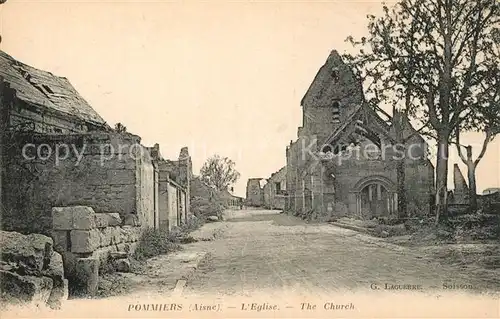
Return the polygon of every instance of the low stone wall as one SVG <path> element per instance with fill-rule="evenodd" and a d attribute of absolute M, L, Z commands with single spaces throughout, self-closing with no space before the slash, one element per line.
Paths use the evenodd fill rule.
<path fill-rule="evenodd" d="M 52 212 L 52 218 L 53 224 L 52 237 L 54 241 L 54 249 L 63 255 L 64 268 L 70 283 L 70 293 L 78 295 L 95 295 L 97 291 L 99 269 L 103 269 L 114 254 L 129 255 L 134 252 L 143 229 L 138 224 L 137 219 L 133 216 L 125 218 L 123 222 L 118 213 L 96 213 L 92 208 L 84 206 L 73 206 L 69 207 L 53 207 Z"/>
<path fill-rule="evenodd" d="M 48 305 L 52 308 L 59 308 L 62 301 L 67 299 L 68 295 L 68 282 L 65 278 L 63 266 L 63 260 L 60 254 L 53 250 L 53 240 L 46 236 L 39 234 L 22 235 L 22 234 L 15 232 L 0 231 L 0 244 L 1 250 L 0 275 L 1 301 L 8 303 L 29 303 L 38 306 Z"/>

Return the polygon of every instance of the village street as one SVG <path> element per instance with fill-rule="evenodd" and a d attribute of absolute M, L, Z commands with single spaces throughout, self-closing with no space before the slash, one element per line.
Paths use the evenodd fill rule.
<path fill-rule="evenodd" d="M 183 292 L 184 296 L 249 296 L 265 292 L 278 296 L 291 291 L 308 296 L 318 296 L 347 291 L 388 292 L 418 288 L 423 292 L 443 291 L 443 285 L 467 285 L 464 292 L 472 292 L 471 287 L 484 291 L 489 289 L 488 284 L 470 276 L 467 271 L 454 267 L 440 265 L 437 261 L 411 249 L 390 244 L 383 240 L 327 224 L 308 224 L 297 218 L 274 211 L 252 210 L 226 212 L 226 222 L 208 224 L 192 235 L 202 237 L 215 231 L 219 233 L 218 238 L 212 241 L 201 241 L 190 245 L 208 252 L 202 263 L 188 282 Z"/>
<path fill-rule="evenodd" d="M 274 313 L 289 317 L 302 317 L 310 315 L 327 316 L 331 310 L 339 311 L 343 317 L 363 316 L 372 317 L 375 312 L 383 316 L 403 316 L 408 313 L 424 317 L 428 314 L 422 302 L 437 311 L 448 298 L 456 306 L 442 308 L 455 317 L 476 317 L 473 309 L 483 309 L 483 318 L 498 317 L 498 298 L 486 298 L 478 292 L 498 292 L 498 283 L 482 280 L 472 272 L 456 265 L 442 264 L 422 251 L 390 244 L 384 239 L 379 239 L 328 224 L 309 224 L 295 217 L 268 210 L 227 210 L 225 214 L 225 221 L 206 224 L 191 234 L 198 241 L 182 245 L 183 250 L 150 258 L 138 273 L 114 273 L 117 287 L 129 288 L 116 295 L 95 299 L 68 299 L 59 315 L 63 317 L 84 308 L 88 317 L 98 317 L 102 308 L 122 317 L 129 317 L 167 311 L 171 317 L 199 318 L 200 313 L 213 312 L 240 318 L 245 313 L 252 316 L 259 312 L 266 317 Z M 446 289 L 442 286 L 465 285 L 463 289 Z M 387 301 L 388 296 L 391 300 L 389 308 Z"/>

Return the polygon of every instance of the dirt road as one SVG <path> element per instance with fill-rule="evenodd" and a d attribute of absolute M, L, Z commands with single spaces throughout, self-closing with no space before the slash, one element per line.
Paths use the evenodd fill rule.
<path fill-rule="evenodd" d="M 322 296 L 340 292 L 379 291 L 417 291 L 425 293 L 440 291 L 458 291 L 471 292 L 498 290 L 498 288 L 470 275 L 460 268 L 440 264 L 435 260 L 411 249 L 389 244 L 384 241 L 349 230 L 326 224 L 308 224 L 297 218 L 274 211 L 255 210 L 227 211 L 225 222 L 205 225 L 195 236 L 202 237 L 217 230 L 221 235 L 214 241 L 195 243 L 193 247 L 208 252 L 207 256 L 188 283 L 182 294 L 186 296 L 249 296 L 256 293 L 268 292 L 278 295 L 289 290 L 307 296 Z"/>

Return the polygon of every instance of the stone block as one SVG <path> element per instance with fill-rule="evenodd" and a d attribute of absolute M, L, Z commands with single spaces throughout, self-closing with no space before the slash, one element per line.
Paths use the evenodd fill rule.
<path fill-rule="evenodd" d="M 108 227 L 99 230 L 100 234 L 100 245 L 101 247 L 105 247 L 110 245 L 112 244 L 112 240 L 113 232 L 112 228 Z"/>
<path fill-rule="evenodd" d="M 108 218 L 107 214 L 100 213 L 96 213 L 98 214 L 95 214 L 96 220 L 96 227 L 99 228 L 103 228 L 108 227 Z"/>
<path fill-rule="evenodd" d="M 78 258 L 76 261 L 76 276 L 74 285 L 75 287 L 75 291 L 77 295 L 93 296 L 97 295 L 99 275 L 99 267 L 100 263 L 98 258 L 91 257 L 89 258 Z"/>
<path fill-rule="evenodd" d="M 99 248 L 100 244 L 100 232 L 95 229 L 91 230 L 71 230 L 71 252 L 76 253 L 90 253 Z"/>
<path fill-rule="evenodd" d="M 140 226 L 141 224 L 138 216 L 134 214 L 127 214 L 124 219 L 123 225 L 133 226 Z"/>
<path fill-rule="evenodd" d="M 65 277 L 69 278 L 70 277 L 74 277 L 75 270 L 76 266 L 76 261 L 78 257 L 78 255 L 69 251 L 62 254 Z"/>
<path fill-rule="evenodd" d="M 73 229 L 80 230 L 88 230 L 96 228 L 96 216 L 92 208 L 84 206 L 75 206 L 71 207 L 68 207 L 68 211 L 71 211 L 73 214 Z"/>
<path fill-rule="evenodd" d="M 92 257 L 99 259 L 101 266 L 102 267 L 106 262 L 107 264 L 108 260 L 112 255 L 112 254 L 116 252 L 117 250 L 115 245 L 110 245 L 112 246 L 103 247 L 93 252 Z"/>
<path fill-rule="evenodd" d="M 95 228 L 96 226 L 95 214 L 92 208 L 85 206 L 69 206 L 67 207 L 54 207 L 52 210 L 52 222 L 54 230 L 74 230 L 72 229 L 86 230 Z"/>
<path fill-rule="evenodd" d="M 133 255 L 136 250 L 138 246 L 138 242 L 135 242 L 127 244 L 129 245 L 129 250 L 128 254 L 131 255 Z"/>
<path fill-rule="evenodd" d="M 103 247 L 96 250 L 92 253 L 92 257 L 99 259 L 99 264 L 100 262 L 101 267 L 107 263 L 111 253 L 116 251 L 116 246 L 112 245 L 111 246 Z"/>
<path fill-rule="evenodd" d="M 131 247 L 129 243 L 121 243 L 116 245 L 118 253 L 119 252 L 124 252 L 128 254 L 130 254 L 131 250 Z"/>
<path fill-rule="evenodd" d="M 121 243 L 122 236 L 121 229 L 118 225 L 117 227 L 109 227 L 111 231 L 111 235 L 112 241 L 111 239 L 111 244 L 116 244 L 114 245 Z"/>
<path fill-rule="evenodd" d="M 135 242 L 139 239 L 141 232 L 141 228 L 139 227 L 126 226 L 122 226 L 121 232 L 122 234 L 122 242 L 127 243 Z"/>
<path fill-rule="evenodd" d="M 42 270 L 41 275 L 52 278 L 53 282 L 53 287 L 60 287 L 63 285 L 63 281 L 65 276 L 62 255 L 54 251 L 51 256 L 50 261 L 46 267 L 46 268 Z"/>
<path fill-rule="evenodd" d="M 48 302 L 53 286 L 53 282 L 51 278 L 45 277 L 24 276 L 11 272 L 3 270 L 0 270 L 0 286 L 2 293 L 6 295 L 9 299 L 13 299 L 19 302 L 33 304 L 42 306 Z"/>
<path fill-rule="evenodd" d="M 68 212 L 67 207 L 55 207 L 53 208 L 52 209 L 52 224 L 53 230 L 72 230 L 73 228 L 73 214 Z"/>
<path fill-rule="evenodd" d="M 111 253 L 110 252 L 110 257 L 113 259 L 123 259 L 128 257 L 128 254 L 126 252 L 122 251 L 116 251 Z"/>
<path fill-rule="evenodd" d="M 120 231 L 120 235 L 121 241 L 119 242 L 123 243 L 127 243 L 128 241 L 129 234 L 129 230 L 130 226 L 121 226 L 123 227 L 119 227 Z"/>
<path fill-rule="evenodd" d="M 28 274 L 31 271 L 41 271 L 45 265 L 49 262 L 53 252 L 53 242 L 52 238 L 43 235 L 37 234 L 24 235 L 16 232 L 12 232 L 0 231 L 0 237 L 1 259 L 6 262 L 14 262 L 20 264 L 25 269 Z"/>
<path fill-rule="evenodd" d="M 67 246 L 69 246 L 69 231 L 65 230 L 53 230 L 51 236 L 53 240 L 54 244 L 54 250 L 55 250 L 61 253 L 64 252 L 68 251 L 72 248 Z"/>
<path fill-rule="evenodd" d="M 119 226 L 123 223 L 122 222 L 120 215 L 117 213 L 106 213 L 102 215 L 106 215 L 107 217 L 108 226 L 112 226 L 111 227 L 115 226 Z"/>
<path fill-rule="evenodd" d="M 127 259 L 117 259 L 113 261 L 113 265 L 114 269 L 118 272 L 123 272 L 127 273 L 130 272 L 130 261 Z"/>
<path fill-rule="evenodd" d="M 139 241 L 140 237 L 142 233 L 142 228 L 140 227 L 135 227 L 131 229 L 130 236 L 130 240 L 131 242 L 135 242 Z"/>

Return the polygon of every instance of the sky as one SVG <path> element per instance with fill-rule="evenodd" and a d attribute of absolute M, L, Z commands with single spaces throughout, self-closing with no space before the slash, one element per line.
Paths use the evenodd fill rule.
<path fill-rule="evenodd" d="M 216 154 L 233 159 L 241 176 L 234 188 L 237 195 L 244 196 L 248 178 L 268 177 L 286 164 L 285 147 L 297 137 L 297 127 L 302 125 L 300 101 L 332 49 L 342 52 L 350 47 L 344 39 L 350 35 L 360 37 L 366 34 L 366 15 L 380 13 L 381 3 L 377 1 L 309 1 L 211 2 L 187 1 L 90 1 L 11 0 L 0 7 L 1 49 L 22 62 L 67 78 L 80 93 L 109 124 L 123 123 L 129 131 L 142 137 L 142 143 L 147 146 L 159 143 L 162 156 L 176 160 L 181 147 L 188 146 L 192 158 L 195 175 L 209 156 Z M 490 146 L 477 171 L 479 192 L 488 187 L 500 186 L 499 160 L 500 146 L 499 136 Z M 461 142 L 473 145 L 477 153 L 482 134 L 468 134 Z M 459 163 L 465 175 L 466 171 L 453 148 L 449 164 Z"/>

